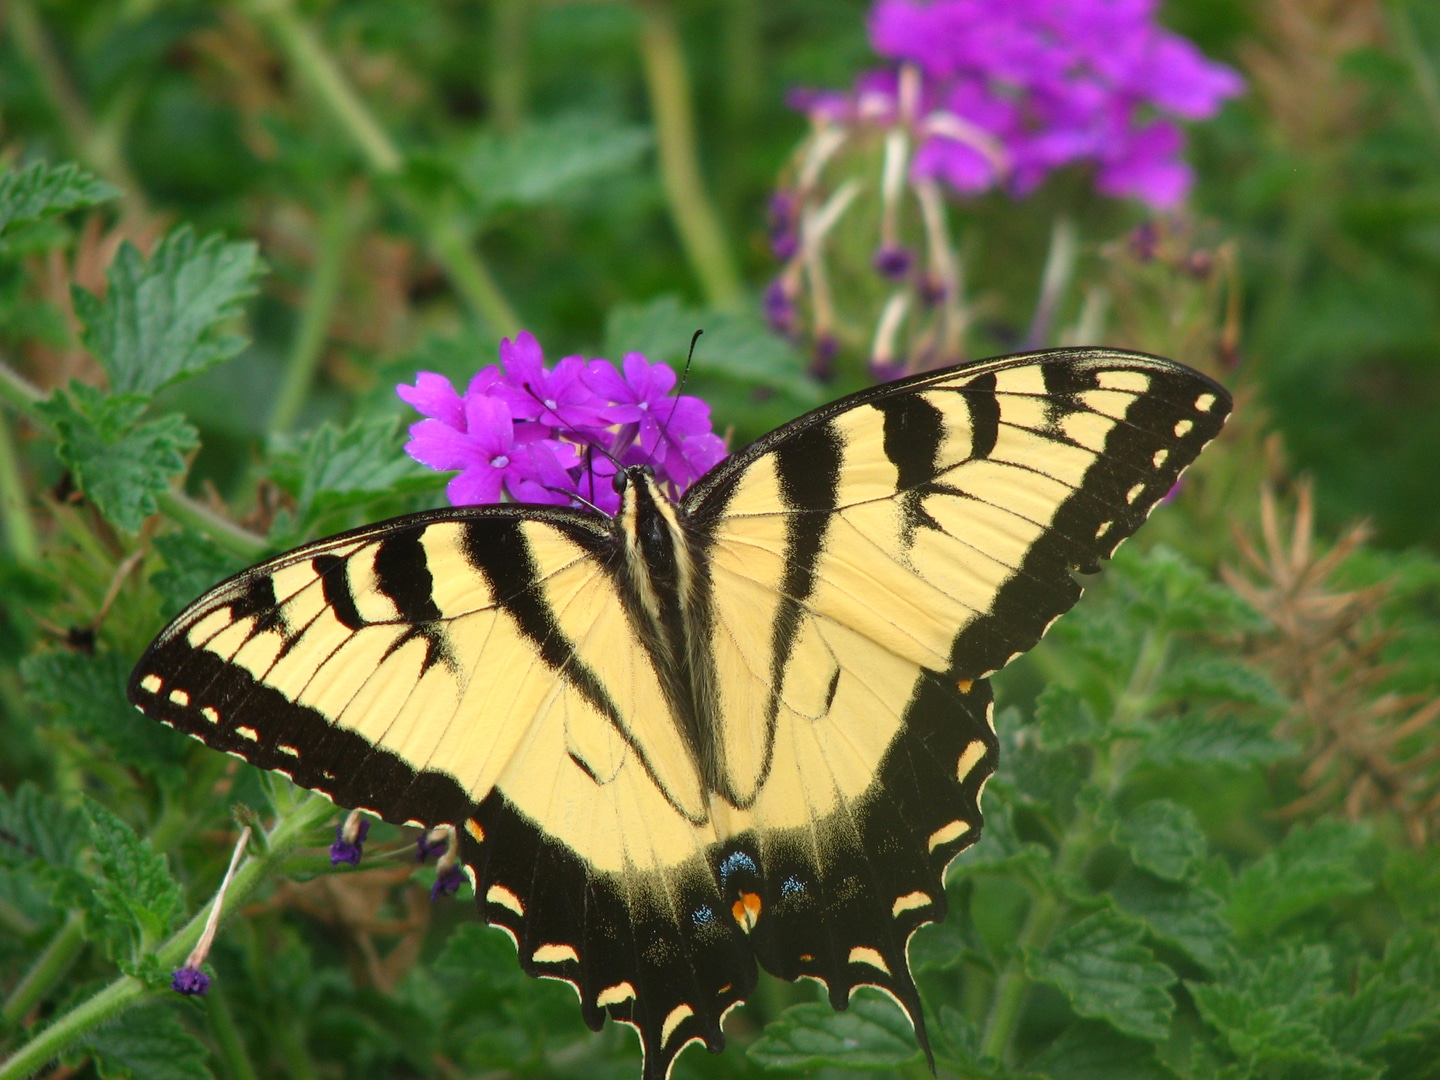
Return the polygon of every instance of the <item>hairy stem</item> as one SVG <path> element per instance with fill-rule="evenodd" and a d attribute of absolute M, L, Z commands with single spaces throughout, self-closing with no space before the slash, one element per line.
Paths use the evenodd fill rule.
<path fill-rule="evenodd" d="M 289 62 L 361 154 L 370 173 L 380 177 L 394 177 L 404 169 L 405 157 L 340 69 L 308 23 L 296 11 L 291 0 L 245 0 L 248 9 L 270 33 Z M 513 335 L 520 327 L 519 320 L 471 242 L 454 242 L 454 222 L 419 212 L 413 216 L 434 256 L 446 270 L 452 284 L 475 313 L 500 334 Z"/>
<path fill-rule="evenodd" d="M 309 393 L 338 299 L 352 232 L 351 208 L 344 196 L 337 196 L 325 210 L 320 221 L 318 250 L 300 319 L 287 359 L 285 374 L 271 415 L 270 429 L 275 432 L 285 432 L 293 427 Z"/>
<path fill-rule="evenodd" d="M 97 1026 L 153 994 L 145 982 L 132 976 L 122 976 L 50 1024 L 0 1065 L 0 1080 L 23 1080 Z M 222 918 L 237 910 L 263 880 L 302 842 L 306 832 L 335 811 L 332 803 L 313 793 L 288 816 L 280 819 L 267 837 L 265 854 L 249 857 L 237 871 L 223 899 Z M 180 966 L 202 934 L 209 912 L 208 903 L 179 931 L 157 949 L 156 958 L 161 967 L 172 968 Z"/>
<path fill-rule="evenodd" d="M 660 0 L 643 0 L 638 5 L 641 20 L 640 47 L 653 116 L 662 183 L 682 245 L 709 303 L 718 307 L 737 308 L 744 300 L 743 286 L 715 208 L 702 179 L 696 142 L 690 80 L 672 6 Z"/>
<path fill-rule="evenodd" d="M 491 0 L 491 36 L 492 42 L 489 86 L 492 122 L 498 131 L 513 132 L 522 124 L 526 114 L 528 73 L 527 64 L 527 34 L 530 11 L 530 0 Z"/>
<path fill-rule="evenodd" d="M 39 561 L 40 549 L 38 536 L 23 479 L 19 455 L 5 414 L 0 410 L 0 514 L 3 518 L 7 544 L 16 561 L 23 564 L 33 564 Z"/>
<path fill-rule="evenodd" d="M 213 982 L 207 994 L 206 1015 L 211 1033 L 214 1037 L 218 1054 L 231 1080 L 259 1080 L 242 1038 L 237 1028 L 224 991 L 219 984 Z"/>
<path fill-rule="evenodd" d="M 16 985 L 0 1011 L 0 1028 L 9 1028 L 18 1025 L 35 1005 L 41 1001 L 66 972 L 84 946 L 83 917 L 79 911 L 71 911 L 64 922 L 31 967 Z"/>

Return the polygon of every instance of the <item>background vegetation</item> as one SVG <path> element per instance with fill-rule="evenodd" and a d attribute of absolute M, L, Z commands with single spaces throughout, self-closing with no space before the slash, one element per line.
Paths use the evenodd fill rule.
<path fill-rule="evenodd" d="M 566 988 L 523 978 L 505 938 L 478 925 L 468 898 L 432 903 L 404 831 L 377 825 L 358 870 L 330 870 L 331 807 L 141 719 L 122 700 L 128 668 L 167 617 L 230 571 L 304 539 L 441 501 L 443 480 L 406 460 L 396 383 L 428 369 L 466 380 L 518 328 L 534 330 L 552 359 L 570 352 L 679 359 L 695 327 L 706 327 L 691 383 L 736 445 L 859 380 L 854 363 L 827 386 L 810 376 L 811 356 L 765 329 L 758 298 L 777 270 L 766 240 L 765 201 L 807 124 L 783 102 L 793 85 L 844 86 L 871 65 L 862 4 L 848 0 L 690 0 L 686 2 L 7 0 L 0 35 L 0 507 L 0 1075 L 388 1077 L 635 1076 L 638 1053 L 627 1031 L 586 1032 Z M 1000 677 L 1002 771 L 987 793 L 985 839 L 951 868 L 951 918 L 911 943 L 942 1072 L 960 1076 L 1420 1078 L 1440 1075 L 1440 743 L 1440 499 L 1435 499 L 1440 406 L 1440 8 L 1417 0 L 1171 0 L 1161 19 L 1246 75 L 1248 92 L 1190 135 L 1198 182 L 1185 212 L 1152 219 L 1143 206 L 1099 198 L 1083 173 L 1062 174 L 1022 201 L 995 194 L 951 205 L 973 303 L 975 356 L 1021 346 L 1060 219 L 1074 224 L 1075 255 L 1053 295 L 1056 331 L 1179 357 L 1226 380 L 1241 408 L 1194 476 L 1039 650 Z M 879 997 L 834 1015 L 804 987 L 769 982 L 731 1021 L 727 1055 L 683 1054 L 682 1075 L 861 1069 L 925 1075 L 904 1018 Z M 230 856 L 239 822 L 266 832 L 230 893 L 204 999 L 170 992 Z"/>

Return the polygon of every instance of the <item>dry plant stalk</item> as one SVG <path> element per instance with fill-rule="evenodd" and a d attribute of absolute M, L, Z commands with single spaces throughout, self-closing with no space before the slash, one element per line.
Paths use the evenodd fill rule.
<path fill-rule="evenodd" d="M 1341 807 L 1351 819 L 1386 810 L 1396 814 L 1416 847 L 1425 843 L 1440 807 L 1440 698 L 1398 694 L 1382 689 L 1393 668 L 1380 657 L 1390 638 L 1376 617 L 1385 594 L 1384 586 L 1344 591 L 1331 582 L 1338 567 L 1368 539 L 1369 529 L 1357 524 L 1323 555 L 1315 550 L 1312 489 L 1308 482 L 1300 482 L 1288 541 L 1284 534 L 1274 491 L 1267 484 L 1261 492 L 1261 548 L 1236 529 L 1237 548 L 1254 576 L 1226 566 L 1221 572 L 1229 585 L 1272 623 L 1274 633 L 1256 644 L 1256 658 L 1266 666 L 1295 703 L 1280 732 L 1305 746 L 1306 765 L 1299 778 L 1307 793 L 1278 812 L 1287 819 Z"/>
<path fill-rule="evenodd" d="M 1296 151 L 1322 154 L 1351 139 L 1364 124 L 1365 88 L 1355 80 L 1342 77 L 1337 69 L 1345 56 L 1361 48 L 1383 46 L 1386 29 L 1380 5 L 1374 0 L 1274 0 L 1260 8 L 1262 42 L 1250 42 L 1241 49 L 1241 59 L 1281 137 Z"/>

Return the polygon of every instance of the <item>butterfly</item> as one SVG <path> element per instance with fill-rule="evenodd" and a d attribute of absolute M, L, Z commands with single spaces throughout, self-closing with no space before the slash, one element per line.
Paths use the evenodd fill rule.
<path fill-rule="evenodd" d="M 483 919 L 512 936 L 524 971 L 573 983 L 585 1022 L 598 1031 L 607 1015 L 639 1029 L 646 1080 L 666 1078 L 679 1051 L 694 1040 L 721 1049 L 725 1014 L 754 990 L 758 972 L 820 981 L 839 1010 L 859 985 L 877 986 L 900 1004 L 929 1054 L 921 1003 L 906 957 L 911 934 L 946 915 L 945 868 L 981 834 L 980 794 L 998 759 L 989 676 L 1032 645 L 1081 595 L 1073 572 L 1092 573 L 1143 521 L 1225 422 L 1232 400 L 1213 380 L 1168 360 L 1107 349 L 1072 349 L 999 358 L 921 374 L 845 397 L 784 425 L 720 463 L 673 503 L 643 465 L 618 471 L 619 512 L 506 503 L 415 513 L 318 541 L 240 573 L 199 598 L 160 634 L 133 670 L 128 696 L 141 711 L 208 744 L 396 824 L 454 825 Z"/>

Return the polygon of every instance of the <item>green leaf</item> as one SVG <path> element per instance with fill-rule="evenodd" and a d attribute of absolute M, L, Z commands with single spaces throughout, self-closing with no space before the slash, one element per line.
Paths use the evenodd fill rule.
<path fill-rule="evenodd" d="M 820 1003 L 803 1004 L 787 1008 L 746 1051 L 750 1058 L 765 1068 L 799 1070 L 830 1066 L 852 1070 L 883 1070 L 897 1068 L 921 1056 L 909 1020 L 893 1001 L 867 989 L 856 994 L 847 1010 L 839 1013 Z"/>
<path fill-rule="evenodd" d="M 1275 738 L 1269 726 L 1248 722 L 1232 715 L 1211 716 L 1195 712 L 1189 712 L 1163 722 L 1148 735 L 1141 747 L 1141 753 L 1146 760 L 1156 765 L 1214 765 L 1242 768 L 1269 764 L 1295 755 L 1298 751 L 1294 745 Z"/>
<path fill-rule="evenodd" d="M 944 1062 L 959 1064 L 961 1068 L 954 1070 L 967 1077 L 999 1080 L 1012 1075 L 1001 1062 L 983 1054 L 981 1047 L 981 1036 L 975 1025 L 956 1009 L 943 1004 L 938 1011 L 937 1022 L 933 1025 L 932 1033 L 936 1043 L 936 1055 Z"/>
<path fill-rule="evenodd" d="M 0 233 L 15 224 L 33 221 L 71 210 L 95 205 L 119 196 L 120 191 L 72 163 L 52 167 L 38 160 L 19 170 L 6 170 L 0 177 Z"/>
<path fill-rule="evenodd" d="M 1164 879 L 1178 881 L 1185 879 L 1206 852 L 1206 838 L 1193 813 L 1188 809 L 1169 800 L 1159 799 L 1141 805 L 1124 816 L 1115 827 L 1115 840 L 1127 849 L 1136 865 Z"/>
<path fill-rule="evenodd" d="M 976 844 L 962 852 L 949 868 L 949 879 L 953 881 L 968 874 L 992 872 L 1023 867 L 1029 872 L 1037 872 L 1051 863 L 1051 854 L 1043 845 L 1020 839 L 1015 830 L 1013 809 L 1010 800 L 999 801 L 1004 788 L 993 785 L 987 789 L 984 810 L 984 825 L 981 838 Z M 1002 766 L 1005 758 L 1002 753 Z"/>
<path fill-rule="evenodd" d="M 141 951 L 147 951 L 159 942 L 180 910 L 181 889 L 171 876 L 164 856 L 153 852 L 148 838 L 142 839 L 124 822 L 102 805 L 87 797 L 83 806 L 89 822 L 96 867 L 101 876 L 95 886 L 94 901 L 107 920 L 117 927 L 134 932 Z"/>
<path fill-rule="evenodd" d="M 1077 691 L 1056 683 L 1049 683 L 1036 699 L 1034 717 L 1042 744 L 1048 749 L 1057 750 L 1076 744 L 1094 743 L 1104 735 L 1104 728 L 1089 704 Z"/>
<path fill-rule="evenodd" d="M 1309 1076 L 1329 1080 L 1361 1080 L 1375 1075 L 1375 1070 L 1333 1046 L 1321 1028 L 1327 1002 L 1334 998 L 1329 955 L 1324 946 L 1290 947 L 1262 959 L 1243 961 L 1219 983 L 1187 985 L 1203 1019 L 1221 1034 L 1230 1053 L 1250 1068 L 1249 1075 Z"/>
<path fill-rule="evenodd" d="M 621 124 L 609 116 L 575 113 L 547 120 L 534 121 L 512 134 L 481 133 L 454 158 L 454 165 L 464 187 L 484 211 L 491 212 L 504 206 L 532 206 L 550 203 L 595 181 L 632 168 L 652 144 L 648 127 Z"/>
<path fill-rule="evenodd" d="M 1230 929 L 1222 917 L 1225 901 L 1215 892 L 1197 885 L 1168 882 L 1141 871 L 1132 871 L 1122 876 L 1112 888 L 1111 895 L 1120 910 L 1142 921 L 1154 937 L 1178 949 L 1207 969 L 1215 969 L 1225 962 L 1229 953 Z"/>
<path fill-rule="evenodd" d="M 1180 632 L 1196 632 L 1214 636 L 1261 628 L 1264 624 L 1249 606 L 1231 589 L 1213 580 L 1207 572 L 1174 550 L 1158 544 L 1146 552 L 1124 547 L 1112 563 L 1127 602 L 1126 616 L 1139 624 Z"/>
<path fill-rule="evenodd" d="M 54 721 L 69 728 L 84 739 L 97 756 L 108 757 L 172 784 L 183 776 L 178 764 L 190 745 L 184 736 L 141 715 L 129 704 L 125 692 L 131 661 L 113 652 L 101 651 L 91 654 L 52 649 L 29 656 L 21 663 L 21 673 L 28 693 L 49 712 Z"/>
<path fill-rule="evenodd" d="M 1027 970 L 1032 978 L 1055 986 L 1064 993 L 1077 1015 L 1106 1022 L 1117 1030 L 1143 1039 L 1160 1040 L 1167 1036 L 1174 1003 L 1166 989 L 1177 980 L 1173 972 L 1155 959 L 1150 950 L 1139 943 L 1144 933 L 1144 925 L 1113 910 L 1101 910 L 1075 924 L 1052 940 L 1043 952 L 1028 959 Z"/>
<path fill-rule="evenodd" d="M 99 1076 L 106 1080 L 212 1080 L 213 1076 L 207 1065 L 209 1054 L 204 1045 L 189 1033 L 172 1008 L 162 1004 L 155 1004 L 129 1010 L 115 1021 L 88 1034 L 80 1042 L 91 1053 Z"/>
<path fill-rule="evenodd" d="M 1221 656 L 1189 654 L 1178 658 L 1167 669 L 1160 688 L 1160 695 L 1168 700 L 1213 699 L 1229 703 L 1249 704 L 1277 710 L 1287 707 L 1287 699 L 1263 672 L 1236 659 Z"/>
<path fill-rule="evenodd" d="M 165 561 L 165 566 L 151 575 L 150 582 L 162 596 L 161 615 L 170 620 L 202 593 L 245 567 L 245 562 L 222 549 L 207 536 L 192 530 L 186 529 L 155 536 L 153 546 Z"/>
<path fill-rule="evenodd" d="M 1311 827 L 1296 826 L 1278 847 L 1247 867 L 1233 882 L 1226 916 L 1240 938 L 1262 938 L 1296 917 L 1346 897 L 1363 895 L 1374 889 L 1377 868 L 1370 865 L 1368 857 L 1373 846 L 1369 833 L 1359 826 L 1338 822 L 1321 822 Z"/>
<path fill-rule="evenodd" d="M 1350 998 L 1338 997 L 1327 1005 L 1321 1026 L 1331 1044 L 1344 1053 L 1363 1058 L 1371 1058 L 1381 1052 L 1387 1044 L 1432 1035 L 1440 1025 L 1440 994 L 1413 981 L 1393 982 L 1381 974 L 1373 978 Z"/>
<path fill-rule="evenodd" d="M 1051 1080 L 1173 1080 L 1176 1075 L 1157 1058 L 1154 1045 L 1120 1034 L 1105 1024 L 1081 1021 L 1072 1025 L 1054 1042 L 1028 1064 L 1027 1071 L 1041 1074 Z"/>
<path fill-rule="evenodd" d="M 60 440 L 56 453 L 71 472 L 76 484 L 107 518 L 126 532 L 136 533 L 144 519 L 158 510 L 156 496 L 168 489 L 171 478 L 185 470 L 184 455 L 198 445 L 198 433 L 177 413 L 140 425 L 147 399 L 133 394 L 111 396 L 74 381 L 67 391 L 59 391 L 37 406 L 55 428 Z"/>
<path fill-rule="evenodd" d="M 43 793 L 33 783 L 25 782 L 9 795 L 0 788 L 0 865 L 20 865 L 34 861 L 57 866 L 70 865 L 84 837 L 82 817 L 78 811 L 66 807 L 55 799 Z"/>
<path fill-rule="evenodd" d="M 226 332 L 225 325 L 241 315 L 244 301 L 255 292 L 256 280 L 263 268 L 254 242 L 228 242 L 218 234 L 199 240 L 191 228 L 183 227 L 165 236 L 146 261 L 130 242 L 122 244 L 107 274 L 108 287 L 103 300 L 76 286 L 73 292 L 76 312 L 86 327 L 81 339 L 109 374 L 113 392 L 147 395 L 238 354 L 248 343 L 243 335 Z"/>
<path fill-rule="evenodd" d="M 614 307 L 607 318 L 605 341 L 606 356 L 617 362 L 628 351 L 642 352 L 651 362 L 664 361 L 679 370 L 684 364 L 695 330 L 705 330 L 694 351 L 692 373 L 717 375 L 783 392 L 805 408 L 822 402 L 826 392 L 808 373 L 805 360 L 787 342 L 771 333 L 757 315 L 686 308 L 673 294 L 643 304 Z"/>

